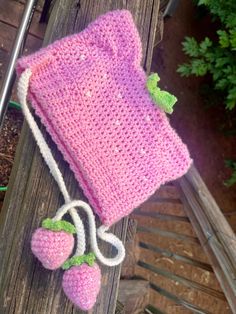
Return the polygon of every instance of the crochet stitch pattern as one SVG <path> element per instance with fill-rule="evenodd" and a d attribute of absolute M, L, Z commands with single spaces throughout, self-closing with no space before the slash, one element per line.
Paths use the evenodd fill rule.
<path fill-rule="evenodd" d="M 38 228 L 33 234 L 31 242 L 31 249 L 34 254 L 41 262 L 45 268 L 52 270 L 56 269 L 62 266 L 64 262 L 65 262 L 72 252 L 74 245 L 74 239 L 72 234 L 64 231 L 53 231 L 46 229 L 42 228 Z"/>
<path fill-rule="evenodd" d="M 18 75 L 26 69 L 31 68 L 32 76 L 30 80 L 28 97 L 36 113 L 40 118 L 70 166 L 95 212 L 98 214 L 103 224 L 110 226 L 128 214 L 136 207 L 142 203 L 164 183 L 182 176 L 188 169 L 191 163 L 188 150 L 176 133 L 171 127 L 164 112 L 154 104 L 146 87 L 146 75 L 140 65 L 141 59 L 141 42 L 130 12 L 122 9 L 104 14 L 86 28 L 83 32 L 70 36 L 58 41 L 34 54 L 23 58 L 18 61 L 17 69 Z"/>
<path fill-rule="evenodd" d="M 90 266 L 86 264 L 82 264 L 81 266 L 73 266 L 63 274 L 63 281 L 62 283 L 63 289 L 68 298 L 76 305 L 85 311 L 91 309 L 95 302 L 98 294 L 101 283 L 101 273 L 100 269 L 95 262 L 94 265 Z"/>

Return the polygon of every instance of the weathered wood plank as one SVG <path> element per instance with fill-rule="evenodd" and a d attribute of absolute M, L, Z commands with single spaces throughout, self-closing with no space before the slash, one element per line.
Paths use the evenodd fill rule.
<path fill-rule="evenodd" d="M 183 307 L 177 304 L 172 300 L 166 297 L 157 291 L 153 289 L 150 289 L 150 303 L 152 307 L 152 311 L 149 312 L 145 311 L 144 313 L 151 314 L 168 314 L 172 313 L 179 314 L 191 314 L 193 313 L 188 310 L 187 310 Z M 153 307 L 158 309 L 158 311 L 162 311 L 160 313 L 158 312 L 153 311 L 154 310 Z"/>
<path fill-rule="evenodd" d="M 7 52 L 10 52 L 12 48 L 14 39 L 16 35 L 17 29 L 12 26 L 5 24 L 0 21 L 0 31 L 1 45 L 1 49 Z M 35 37 L 31 35 L 28 35 L 26 41 L 27 51 L 25 52 L 29 53 L 35 51 L 35 49 L 39 49 L 40 48 L 42 44 L 42 40 Z"/>
<path fill-rule="evenodd" d="M 201 314 L 212 314 L 212 312 L 207 311 L 199 307 L 185 299 L 183 299 L 179 297 L 174 294 L 169 292 L 168 290 L 164 289 L 156 284 L 150 284 L 152 290 L 166 297 L 166 299 L 170 300 L 175 302 L 174 306 L 170 307 L 170 312 L 168 313 L 183 314 L 190 314 L 194 313 Z M 230 314 L 229 312 L 227 313 L 225 311 L 225 314 Z"/>
<path fill-rule="evenodd" d="M 165 185 L 163 186 L 162 186 L 151 196 L 149 200 L 154 201 L 158 199 L 167 199 L 180 200 L 180 193 L 176 186 L 172 185 Z"/>
<path fill-rule="evenodd" d="M 168 202 L 157 202 L 148 200 L 139 207 L 137 209 L 138 211 L 143 212 L 153 212 L 159 214 L 175 215 L 178 216 L 182 217 L 186 217 L 186 213 L 185 213 L 183 204 L 179 202 L 178 203 Z"/>
<path fill-rule="evenodd" d="M 125 243 L 126 255 L 125 259 L 122 264 L 121 273 L 121 278 L 125 278 L 126 279 L 131 278 L 134 276 L 135 266 L 139 258 L 139 254 L 138 237 L 136 233 L 137 229 L 137 221 L 133 219 L 129 218 L 127 232 L 126 241 Z"/>
<path fill-rule="evenodd" d="M 145 308 L 144 314 L 165 314 L 167 313 L 162 311 L 162 309 L 161 311 L 159 307 L 157 308 L 150 304 Z"/>
<path fill-rule="evenodd" d="M 167 230 L 162 229 L 157 227 L 153 228 L 148 226 L 142 226 L 142 225 L 138 227 L 138 231 L 140 232 L 144 232 L 151 233 L 153 236 L 154 238 L 154 235 L 158 235 L 164 237 L 170 238 L 182 241 L 187 243 L 191 243 L 193 245 L 200 245 L 199 239 L 196 237 L 174 232 Z"/>
<path fill-rule="evenodd" d="M 173 252 L 175 254 L 192 258 L 200 261 L 206 263 L 208 263 L 208 259 L 200 244 L 196 244 L 190 241 L 190 242 L 185 239 L 178 239 L 176 238 L 174 233 L 170 234 L 172 236 L 170 237 L 169 238 L 169 234 L 165 235 L 159 233 L 159 234 L 155 236 L 154 237 L 152 232 L 149 231 L 151 230 L 146 229 L 142 229 L 142 231 L 138 231 L 138 236 L 140 240 L 144 243 L 151 245 L 158 248 Z"/>
<path fill-rule="evenodd" d="M 143 226 L 146 227 L 156 228 L 165 231 L 175 232 L 176 233 L 189 236 L 196 237 L 196 234 L 191 225 L 189 222 L 179 220 L 163 219 L 158 218 L 160 217 L 155 217 L 155 215 L 145 216 L 141 214 L 137 213 L 133 213 L 135 214 L 132 214 L 132 218 L 136 219 L 138 222 L 139 227 Z"/>
<path fill-rule="evenodd" d="M 164 256 L 161 254 L 144 248 L 140 248 L 140 255 L 139 260 L 154 266 L 156 266 L 160 269 L 164 269 L 177 275 L 187 278 L 193 282 L 197 282 L 208 287 L 219 291 L 221 297 L 225 300 L 225 298 L 218 281 L 214 273 L 205 269 L 203 269 L 192 264 L 186 263 L 183 261 L 173 259 L 172 257 Z"/>
<path fill-rule="evenodd" d="M 227 303 L 223 293 L 222 292 L 202 284 L 198 282 L 174 273 L 162 267 L 156 266 L 150 263 L 150 261 L 146 262 L 140 261 L 139 260 L 138 265 L 154 273 L 164 277 L 173 281 L 174 281 L 177 286 L 182 285 L 186 287 L 191 288 L 192 293 L 196 293 L 200 296 L 202 293 L 206 294 L 211 297 L 224 301 L 224 307 Z M 150 280 L 153 281 L 153 278 Z M 207 303 L 206 301 L 206 305 L 207 307 Z M 205 294 L 204 297 L 206 297 Z"/>
<path fill-rule="evenodd" d="M 45 0 L 38 0 L 37 2 L 35 11 L 41 13 L 42 11 L 43 5 Z M 14 3 L 19 3 L 23 5 L 26 5 L 24 4 L 28 1 L 26 0 L 9 0 L 12 1 Z"/>
<path fill-rule="evenodd" d="M 170 214 L 166 214 L 150 211 L 146 210 L 148 211 L 135 210 L 132 215 L 135 216 L 140 217 L 138 216 L 144 217 L 148 217 L 152 218 L 157 219 L 160 221 L 181 222 L 182 222 L 190 224 L 190 221 L 188 217 L 175 215 Z"/>
<path fill-rule="evenodd" d="M 182 199 L 185 205 L 185 209 L 188 215 L 205 251 L 211 262 L 212 266 L 224 292 L 233 312 L 236 313 L 236 237 L 230 226 L 204 183 L 195 167 L 193 165 L 188 172 L 183 178 L 179 179 L 179 184 L 182 191 Z"/>
<path fill-rule="evenodd" d="M 24 4 L 18 2 L 12 1 L 0 1 L 0 21 L 4 23 L 17 29 L 20 23 L 20 21 L 22 17 L 24 9 Z M 32 20 L 31 25 L 29 30 L 29 34 L 34 35 L 34 36 L 40 38 L 38 39 L 43 39 L 46 27 L 46 25 L 44 24 L 39 23 L 40 16 L 39 12 L 35 11 Z M 12 39 L 13 41 L 13 36 Z"/>
<path fill-rule="evenodd" d="M 124 309 L 126 314 L 131 314 L 129 313 L 136 314 L 143 313 L 145 307 L 148 305 L 149 301 L 149 285 L 148 281 L 143 280 L 139 280 L 133 279 L 135 280 L 121 280 L 120 282 L 120 286 L 118 296 L 118 300 L 124 305 Z"/>
<path fill-rule="evenodd" d="M 117 299 L 115 314 L 125 314 L 125 312 L 123 304 L 118 300 Z"/>
<path fill-rule="evenodd" d="M 200 261 L 189 256 L 183 255 L 178 254 L 173 252 L 168 249 L 163 248 L 153 245 L 154 244 L 145 243 L 141 241 L 139 241 L 139 246 L 142 248 L 147 249 L 162 256 L 168 258 L 175 260 L 174 263 L 176 263 L 176 261 L 179 261 L 185 264 L 188 264 L 192 266 L 193 268 L 196 267 L 209 272 L 214 273 L 212 268 L 210 264 Z"/>
<path fill-rule="evenodd" d="M 6 196 L 0 218 L 0 261 L 1 265 L 0 272 L 0 313 L 38 313 L 42 314 L 55 313 L 83 313 L 76 309 L 72 305 L 66 298 L 61 288 L 62 271 L 50 272 L 43 269 L 30 252 L 30 240 L 32 232 L 39 226 L 42 219 L 53 215 L 58 207 L 62 204 L 62 198 L 37 148 L 28 128 L 25 123 L 17 150 L 17 154 L 9 184 L 9 189 Z M 99 15 L 112 9 L 121 8 L 128 8 L 133 14 L 141 35 L 143 46 L 143 64 L 149 72 L 150 66 L 158 12 L 159 0 L 146 0 L 112 1 L 107 0 L 96 2 L 89 0 L 81 2 L 81 7 L 78 6 L 78 1 L 72 0 L 57 0 L 53 9 L 46 33 L 45 45 L 67 34 L 76 32 L 84 28 L 88 23 Z M 120 267 L 114 268 L 102 268 L 103 275 L 102 289 L 95 307 L 92 313 L 114 313 L 117 296 L 120 271 Z M 44 133 L 58 163 L 63 172 L 66 183 L 72 197 L 76 198 L 83 197 L 80 189 L 62 156 L 57 150 L 55 145 L 42 127 Z M 127 219 L 123 219 L 110 230 L 124 240 L 127 227 Z M 104 253 L 111 256 L 113 252 L 110 247 L 103 245 Z"/>
<path fill-rule="evenodd" d="M 158 21 L 157 27 L 157 31 L 156 34 L 154 47 L 155 47 L 161 42 L 163 38 L 164 28 L 164 21 L 163 14 L 160 10 L 159 12 Z"/>
<path fill-rule="evenodd" d="M 224 313 L 231 314 L 229 309 L 226 310 L 227 306 L 227 302 L 221 300 L 217 298 L 210 296 L 201 290 L 199 285 L 197 289 L 196 289 L 187 285 L 192 283 L 181 280 L 178 276 L 174 276 L 162 269 L 158 269 L 158 267 L 154 267 L 149 265 L 150 269 L 148 269 L 142 264 L 136 266 L 136 275 L 141 279 L 147 279 L 150 283 L 150 287 L 152 288 L 155 286 L 159 288 L 158 292 L 162 294 L 168 298 L 168 296 L 175 297 L 171 299 L 176 303 L 180 304 L 193 312 L 194 307 L 201 309 L 203 313 Z"/>

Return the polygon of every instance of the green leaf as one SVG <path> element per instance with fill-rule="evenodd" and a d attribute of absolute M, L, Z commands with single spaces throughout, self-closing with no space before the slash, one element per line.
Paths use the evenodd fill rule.
<path fill-rule="evenodd" d="M 234 87 L 230 89 L 228 94 L 227 97 L 226 104 L 226 108 L 230 110 L 234 109 L 236 105 L 236 87 Z"/>
<path fill-rule="evenodd" d="M 160 89 L 157 85 L 157 84 L 160 80 L 160 79 L 157 73 L 152 73 L 147 79 L 146 86 L 149 92 L 150 96 L 156 105 L 163 109 L 165 112 L 171 114 L 173 111 L 173 107 L 177 100 L 177 98 L 173 95 L 166 91 Z"/>
<path fill-rule="evenodd" d="M 205 54 L 207 52 L 208 48 L 212 46 L 212 42 L 207 36 L 200 44 L 200 46 L 199 44 L 201 54 Z"/>
<path fill-rule="evenodd" d="M 226 109 L 231 110 L 233 110 L 235 108 L 235 104 L 236 104 L 234 100 L 232 100 L 226 99 Z"/>
<path fill-rule="evenodd" d="M 227 87 L 228 81 L 227 79 L 223 78 L 224 79 L 220 79 L 215 85 L 215 88 L 218 89 L 223 89 Z"/>
<path fill-rule="evenodd" d="M 93 266 L 96 259 L 96 257 L 94 253 L 90 253 L 86 255 L 76 256 L 74 256 L 69 259 L 62 265 L 62 269 L 65 270 L 66 270 L 73 266 L 79 266 L 83 264 L 83 263 L 87 263 L 89 266 Z"/>
<path fill-rule="evenodd" d="M 232 174 L 230 178 L 224 182 L 224 186 L 225 184 L 228 188 L 229 187 L 235 184 L 236 182 L 236 161 L 232 160 L 225 160 L 225 166 L 232 169 Z"/>
<path fill-rule="evenodd" d="M 235 161 L 231 159 L 227 159 L 229 160 L 225 160 L 225 166 L 232 169 L 233 171 L 236 170 L 236 161 Z"/>
<path fill-rule="evenodd" d="M 209 1 L 210 0 L 199 0 L 198 2 L 198 6 L 203 5 L 207 5 Z"/>
<path fill-rule="evenodd" d="M 230 83 L 231 84 L 236 86 L 236 70 L 234 70 L 234 73 L 230 75 L 227 76 L 227 78 Z"/>
<path fill-rule="evenodd" d="M 230 45 L 230 41 L 229 36 L 227 32 L 222 30 L 218 30 L 217 33 L 219 37 L 219 43 L 222 48 L 228 48 Z"/>
<path fill-rule="evenodd" d="M 217 68 L 221 68 L 228 64 L 230 60 L 229 59 L 228 57 L 220 57 L 219 59 L 218 57 L 215 61 L 215 65 Z"/>
<path fill-rule="evenodd" d="M 188 55 L 191 57 L 198 57 L 199 55 L 199 46 L 195 38 L 191 37 L 185 37 L 185 41 L 182 43 L 183 47 L 183 51 Z"/>
<path fill-rule="evenodd" d="M 197 76 L 203 76 L 207 73 L 208 69 L 208 67 L 204 60 L 200 59 L 194 59 L 192 62 L 192 74 L 195 74 Z"/>
<path fill-rule="evenodd" d="M 179 65 L 177 71 L 182 76 L 187 76 L 191 75 L 202 76 L 208 73 L 212 74 L 212 79 L 215 89 L 221 90 L 224 94 L 225 104 L 227 110 L 231 110 L 236 107 L 236 98 L 234 89 L 236 86 L 236 1 L 234 0 L 221 1 L 209 0 L 196 0 L 197 5 L 205 7 L 209 12 L 212 21 L 216 21 L 216 27 L 219 26 L 219 28 L 216 32 L 218 36 L 218 39 L 209 39 L 207 36 L 203 41 L 199 42 L 194 37 L 186 37 L 183 42 L 183 51 L 190 57 L 187 63 Z"/>
<path fill-rule="evenodd" d="M 236 48 L 236 27 L 235 29 L 231 29 L 230 32 L 230 42 L 232 50 L 235 50 Z"/>
<path fill-rule="evenodd" d="M 181 64 L 183 65 L 179 65 L 177 69 L 177 72 L 180 73 L 181 76 L 185 76 L 187 77 L 191 75 L 192 73 L 191 64 Z"/>
<path fill-rule="evenodd" d="M 54 231 L 64 231 L 68 233 L 74 234 L 76 233 L 76 229 L 74 225 L 69 222 L 68 222 L 64 220 L 54 221 L 54 220 L 50 218 L 47 218 L 43 220 L 42 225 L 43 228 L 48 229 Z"/>
<path fill-rule="evenodd" d="M 205 58 L 207 62 L 211 63 L 215 62 L 216 57 L 215 56 L 214 52 L 210 51 L 207 51 L 204 55 Z"/>

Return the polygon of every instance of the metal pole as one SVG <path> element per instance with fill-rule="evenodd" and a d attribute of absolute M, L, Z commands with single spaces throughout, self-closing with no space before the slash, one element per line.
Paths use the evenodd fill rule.
<path fill-rule="evenodd" d="M 177 8 L 178 4 L 179 4 L 180 0 L 169 0 L 169 1 L 165 10 L 163 14 L 163 16 L 164 18 L 170 16 L 172 16 Z"/>
<path fill-rule="evenodd" d="M 15 78 L 15 74 L 14 70 L 16 61 L 20 53 L 23 46 L 32 17 L 37 0 L 28 0 L 25 6 L 25 9 L 23 15 L 12 50 L 8 67 L 4 79 L 0 93 L 0 128 L 1 128 L 4 118 L 10 96 L 10 94 Z"/>

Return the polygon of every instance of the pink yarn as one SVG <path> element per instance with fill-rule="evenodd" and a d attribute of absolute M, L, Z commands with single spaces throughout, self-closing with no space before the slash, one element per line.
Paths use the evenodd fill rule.
<path fill-rule="evenodd" d="M 53 231 L 42 228 L 38 228 L 33 234 L 31 242 L 31 248 L 33 253 L 41 262 L 45 268 L 52 270 L 59 268 L 68 258 L 72 252 L 74 245 L 74 239 L 73 235 L 63 231 Z"/>
<path fill-rule="evenodd" d="M 62 283 L 63 289 L 68 298 L 77 306 L 83 310 L 88 310 L 92 308 L 96 301 L 97 296 L 99 292 L 101 284 L 101 272 L 99 267 L 96 263 L 92 266 L 85 264 L 80 265 L 82 266 L 73 266 L 63 274 L 63 281 Z"/>
<path fill-rule="evenodd" d="M 141 42 L 131 15 L 127 10 L 119 10 L 105 14 L 92 23 L 82 32 L 60 40 L 32 55 L 19 60 L 17 67 L 18 74 L 28 67 L 32 72 L 29 90 L 29 98 L 35 110 L 65 158 L 68 162 L 90 203 L 104 224 L 111 225 L 130 213 L 133 209 L 142 203 L 164 183 L 182 176 L 188 169 L 191 163 L 187 148 L 169 124 L 168 120 L 164 112 L 153 103 L 146 88 L 146 75 L 140 65 L 141 59 Z"/>

